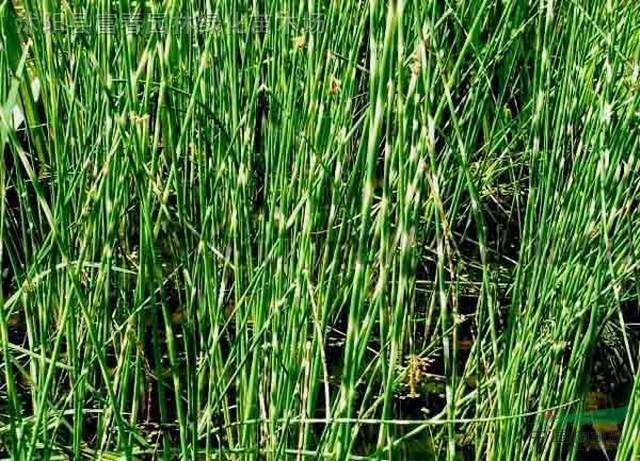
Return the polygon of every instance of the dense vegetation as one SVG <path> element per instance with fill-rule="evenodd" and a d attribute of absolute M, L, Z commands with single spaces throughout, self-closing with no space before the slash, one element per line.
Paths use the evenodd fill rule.
<path fill-rule="evenodd" d="M 457 460 L 639 459 L 640 453 L 639 299 L 640 213 L 640 4 L 632 0 L 265 0 L 261 1 L 5 0 L 0 2 L 0 259 L 3 279 L 0 294 L 0 455 L 14 460 L 76 459 Z M 555 416 L 628 406 L 624 421 L 563 422 Z"/>

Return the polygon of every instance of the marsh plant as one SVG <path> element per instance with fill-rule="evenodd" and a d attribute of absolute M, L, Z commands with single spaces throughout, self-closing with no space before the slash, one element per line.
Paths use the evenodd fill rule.
<path fill-rule="evenodd" d="M 640 454 L 640 381 L 638 377 L 640 222 L 640 3 L 630 0 L 266 0 L 262 1 L 0 0 L 0 263 L 0 456 L 12 460 L 102 459 L 107 460 L 460 460 L 636 459 Z M 620 424 L 584 424 L 591 437 L 554 437 L 562 423 L 542 414 L 573 414 L 625 406 L 629 409 Z"/>

